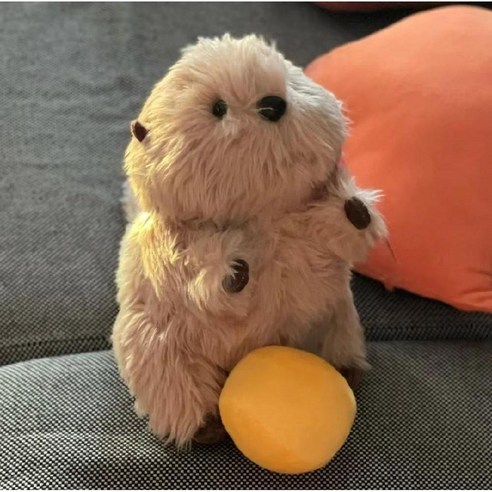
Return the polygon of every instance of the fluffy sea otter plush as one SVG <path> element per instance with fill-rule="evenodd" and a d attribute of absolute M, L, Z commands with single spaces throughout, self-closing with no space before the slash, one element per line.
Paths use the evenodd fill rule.
<path fill-rule="evenodd" d="M 320 354 L 355 384 L 367 367 L 364 338 L 350 289 L 351 263 L 364 258 L 374 242 L 385 235 L 385 224 L 374 207 L 378 193 L 358 189 L 339 160 L 346 127 L 340 104 L 332 94 L 309 79 L 273 47 L 254 35 L 237 40 L 227 36 L 202 40 L 183 51 L 182 57 L 153 89 L 138 118 L 131 124 L 132 138 L 125 155 L 125 170 L 129 179 L 124 200 L 129 222 L 121 247 L 117 277 L 119 312 L 114 326 L 112 340 L 120 372 L 135 399 L 136 412 L 147 416 L 153 433 L 181 447 L 193 441 L 213 443 L 225 435 L 218 413 L 218 398 L 228 373 L 250 350 L 269 345 L 283 345 L 307 349 Z"/>

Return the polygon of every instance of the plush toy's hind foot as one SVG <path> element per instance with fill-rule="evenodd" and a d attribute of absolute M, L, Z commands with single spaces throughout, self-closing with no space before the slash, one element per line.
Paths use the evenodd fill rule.
<path fill-rule="evenodd" d="M 364 378 L 367 371 L 363 369 L 355 367 L 350 367 L 348 368 L 340 368 L 340 372 L 347 381 L 350 387 L 354 390 L 358 387 Z"/>
<path fill-rule="evenodd" d="M 204 424 L 196 433 L 193 439 L 194 442 L 201 444 L 215 444 L 222 441 L 227 437 L 227 433 L 225 429 L 219 416 L 215 415 L 208 415 Z"/>

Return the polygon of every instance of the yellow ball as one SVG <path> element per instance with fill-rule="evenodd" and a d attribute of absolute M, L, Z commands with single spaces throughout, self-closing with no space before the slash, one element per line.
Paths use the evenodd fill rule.
<path fill-rule="evenodd" d="M 323 359 L 307 352 L 287 347 L 271 346 L 259 349 L 249 354 L 233 369 L 226 382 L 219 400 L 220 413 L 224 426 L 238 448 L 245 456 L 258 465 L 274 472 L 290 474 L 309 472 L 322 467 L 328 463 L 346 441 L 355 418 L 356 404 L 353 392 L 341 374 Z"/>

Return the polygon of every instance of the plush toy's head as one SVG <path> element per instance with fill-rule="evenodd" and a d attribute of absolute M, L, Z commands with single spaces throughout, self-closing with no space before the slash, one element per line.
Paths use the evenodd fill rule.
<path fill-rule="evenodd" d="M 311 195 L 316 186 L 327 180 L 339 160 L 345 129 L 345 124 L 339 103 L 332 94 L 306 77 L 300 68 L 294 66 L 272 47 L 254 35 L 238 40 L 226 35 L 221 38 L 199 40 L 197 44 L 185 49 L 182 57 L 153 89 L 137 120 L 132 123 L 133 138 L 127 150 L 125 166 L 133 189 L 143 209 L 161 212 L 181 220 L 196 219 L 221 221 L 247 218 L 265 210 L 290 210 L 296 208 Z"/>

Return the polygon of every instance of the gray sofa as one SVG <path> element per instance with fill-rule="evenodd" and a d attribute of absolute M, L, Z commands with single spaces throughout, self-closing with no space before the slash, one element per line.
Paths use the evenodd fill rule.
<path fill-rule="evenodd" d="M 356 423 L 345 447 L 325 469 L 302 476 L 275 475 L 260 469 L 243 458 L 230 442 L 180 453 L 164 446 L 147 431 L 146 423 L 135 416 L 128 392 L 118 377 L 108 340 L 116 312 L 114 274 L 124 223 L 119 204 L 122 179 L 121 160 L 129 135 L 129 125 L 150 89 L 179 55 L 179 49 L 202 35 L 261 33 L 278 42 L 279 49 L 300 66 L 335 46 L 362 37 L 411 13 L 398 11 L 363 14 L 333 14 L 307 4 L 112 4 L 0 4 L 0 106 L 0 488 L 301 488 L 492 488 L 492 314 L 459 312 L 443 304 L 398 291 L 389 293 L 378 283 L 356 275 L 353 284 L 357 304 L 367 332 L 372 370 L 356 394 L 359 406 Z"/>

